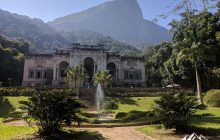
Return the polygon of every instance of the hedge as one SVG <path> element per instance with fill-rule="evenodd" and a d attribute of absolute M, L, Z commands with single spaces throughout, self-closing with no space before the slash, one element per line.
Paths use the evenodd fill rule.
<path fill-rule="evenodd" d="M 104 89 L 104 92 L 106 96 L 115 97 L 139 97 L 150 96 L 154 96 L 171 95 L 169 94 L 174 95 L 181 92 L 188 93 L 186 94 L 191 95 L 195 94 L 194 90 L 193 89 L 183 88 L 107 88 L 109 89 Z"/>
<path fill-rule="evenodd" d="M 0 87 L 0 96 L 30 96 L 37 93 L 37 92 L 42 91 L 48 91 L 53 93 L 57 93 L 57 94 L 65 92 L 69 95 L 72 96 L 78 96 L 79 94 L 79 90 L 77 89 L 60 89 L 44 88 L 10 88 Z"/>
<path fill-rule="evenodd" d="M 205 98 L 205 100 L 209 106 L 214 107 L 220 107 L 220 90 L 210 90 L 206 93 Z"/>

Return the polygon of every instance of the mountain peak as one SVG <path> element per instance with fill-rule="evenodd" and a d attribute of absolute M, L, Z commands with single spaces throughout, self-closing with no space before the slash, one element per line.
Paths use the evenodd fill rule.
<path fill-rule="evenodd" d="M 125 13 L 130 14 L 136 14 L 137 17 L 142 18 L 143 18 L 142 12 L 140 7 L 137 1 L 138 0 L 113 0 L 115 1 L 110 1 L 110 2 L 112 5 L 112 7 L 108 7 L 114 9 L 118 8 L 119 11 L 121 9 L 124 10 Z M 107 3 L 104 3 L 104 5 L 107 5 Z"/>
<path fill-rule="evenodd" d="M 137 1 L 138 0 L 112 0 L 97 6 L 93 7 L 81 12 L 62 17 L 58 18 L 53 21 L 49 23 L 54 29 L 61 31 L 68 32 L 80 30 L 85 30 L 100 33 L 104 35 L 109 36 L 117 40 L 125 42 L 130 41 L 150 43 L 155 43 L 163 41 L 169 41 L 170 37 L 167 30 L 154 23 L 150 21 L 145 20 L 143 17 L 142 11 Z"/>

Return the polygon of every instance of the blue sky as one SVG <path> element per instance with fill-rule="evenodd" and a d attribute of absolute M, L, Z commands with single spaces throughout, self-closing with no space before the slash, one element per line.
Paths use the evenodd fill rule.
<path fill-rule="evenodd" d="M 81 11 L 86 9 L 108 1 L 109 0 L 0 0 L 0 9 L 6 10 L 15 13 L 19 14 L 26 15 L 32 18 L 35 17 L 35 18 L 39 18 L 46 22 L 65 15 Z M 180 0 L 138 0 L 138 2 L 143 12 L 144 18 L 149 20 L 153 20 L 155 18 L 159 15 L 168 11 L 169 11 L 169 6 L 172 6 Z M 160 19 L 157 23 L 162 26 L 169 28 L 167 25 L 171 20 L 173 18 L 177 18 L 177 16 L 173 15 L 169 17 L 167 18 L 169 19 Z"/>

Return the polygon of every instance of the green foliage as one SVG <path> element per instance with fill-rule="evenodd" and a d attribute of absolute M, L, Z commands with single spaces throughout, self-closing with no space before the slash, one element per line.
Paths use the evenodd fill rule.
<path fill-rule="evenodd" d="M 213 78 L 209 78 L 210 74 L 211 74 L 209 69 L 220 65 L 219 60 L 219 56 L 220 48 L 218 42 L 216 38 L 216 34 L 220 31 L 219 18 L 220 17 L 215 14 L 210 13 L 205 11 L 197 14 L 193 13 L 184 13 L 180 16 L 183 18 L 179 21 L 174 20 L 170 25 L 172 26 L 171 32 L 173 33 L 173 44 L 174 48 L 173 53 L 171 58 L 176 64 L 177 68 L 177 72 L 181 74 L 181 79 L 185 79 L 190 82 L 190 81 L 186 79 L 191 79 L 196 76 L 190 76 L 190 73 L 196 75 L 193 71 L 197 70 L 199 74 L 198 77 L 201 77 L 203 84 L 201 84 L 207 88 L 212 88 L 210 82 L 214 83 L 217 82 L 213 75 L 210 76 Z"/>
<path fill-rule="evenodd" d="M 161 122 L 165 127 L 166 128 L 175 128 L 177 131 L 182 130 L 186 130 L 191 124 L 190 120 L 193 116 L 197 110 L 197 102 L 196 98 L 188 96 L 187 94 L 181 93 L 174 96 L 170 95 L 164 96 L 158 100 L 155 101 L 155 106 L 153 110 L 154 110 L 155 115 L 159 118 Z"/>
<path fill-rule="evenodd" d="M 101 121 L 96 118 L 93 118 L 89 120 L 89 123 L 94 124 L 101 124 Z"/>
<path fill-rule="evenodd" d="M 115 117 L 117 119 L 119 119 L 124 117 L 128 114 L 127 113 L 123 112 L 118 112 Z"/>
<path fill-rule="evenodd" d="M 150 113 L 149 112 L 137 111 L 134 110 L 126 113 L 124 112 L 120 112 L 116 114 L 116 119 L 118 119 L 122 122 L 129 122 L 137 120 L 141 118 L 143 118 L 147 119 L 147 117 L 148 117 Z"/>
<path fill-rule="evenodd" d="M 169 59 L 172 53 L 172 47 L 170 43 L 162 43 L 162 44 L 154 46 L 155 47 L 146 48 L 143 52 L 143 54 L 145 58 L 146 76 L 148 81 L 147 82 L 148 86 L 163 86 L 162 79 L 167 78 L 164 76 L 165 66 L 164 68 L 164 63 Z"/>
<path fill-rule="evenodd" d="M 0 90 L 0 95 L 3 96 L 31 96 L 31 95 L 36 93 L 36 89 L 30 88 L 7 88 L 1 87 Z"/>
<path fill-rule="evenodd" d="M 13 110 L 14 112 L 14 109 L 12 105 L 10 103 L 7 98 L 5 98 L 2 96 L 0 96 L 0 117 L 3 118 L 8 117 L 9 113 Z"/>
<path fill-rule="evenodd" d="M 218 9 L 218 14 L 220 14 L 220 1 L 218 1 L 217 5 L 216 5 Z"/>
<path fill-rule="evenodd" d="M 210 90 L 206 93 L 205 98 L 205 99 L 208 105 L 212 107 L 220 107 L 220 90 Z"/>
<path fill-rule="evenodd" d="M 69 96 L 69 95 L 64 92 L 59 93 L 59 94 L 51 92 L 43 91 L 45 92 L 39 92 L 31 97 L 30 99 L 29 97 L 29 101 L 22 101 L 21 104 L 25 105 L 21 108 L 27 111 L 27 116 L 25 116 L 27 120 L 32 118 L 36 120 L 37 120 L 39 129 L 39 134 L 43 136 L 49 136 L 57 133 L 61 130 L 63 122 L 67 125 L 71 125 L 73 121 L 74 122 L 81 123 L 81 119 L 76 115 L 80 114 L 81 110 L 84 106 L 82 103 L 75 99 Z"/>
<path fill-rule="evenodd" d="M 1 36 L 0 37 L 0 78 L 0 82 L 3 82 L 3 86 L 20 85 L 21 85 L 21 83 L 23 75 L 23 68 L 24 58 L 24 54 L 28 52 L 28 50 L 29 46 L 27 42 L 24 41 L 19 39 L 15 40 L 9 40 Z M 11 78 L 11 81 L 8 80 L 8 78 Z"/>
<path fill-rule="evenodd" d="M 21 118 L 24 113 L 23 111 L 18 108 L 22 105 L 18 103 L 20 102 L 19 101 L 27 100 L 27 97 L 10 97 L 0 96 L 0 119 L 3 118 L 6 120 L 9 119 L 21 119 Z"/>
<path fill-rule="evenodd" d="M 197 13 L 195 14 L 185 12 L 181 14 L 181 21 L 174 20 L 169 24 L 172 26 L 171 31 L 173 35 L 173 43 L 164 43 L 157 45 L 153 47 L 147 48 L 142 52 L 145 57 L 146 67 L 146 72 L 147 82 L 148 86 L 165 86 L 171 84 L 179 84 L 185 87 L 195 87 L 196 85 L 195 64 L 199 72 L 199 76 L 201 77 L 202 85 L 204 90 L 219 87 L 219 79 L 213 73 L 212 69 L 215 67 L 220 67 L 220 52 L 219 33 L 220 31 L 219 16 L 215 14 L 206 12 Z"/>
<path fill-rule="evenodd" d="M 41 88 L 37 89 L 33 88 L 10 88 L 0 87 L 0 96 L 30 96 L 35 94 L 39 91 L 45 91 L 58 94 L 61 93 L 65 93 L 72 96 L 78 96 L 79 94 L 79 90 L 77 89 L 46 89 L 42 88 L 41 90 Z"/>
<path fill-rule="evenodd" d="M 153 96 L 170 95 L 174 95 L 184 90 L 188 95 L 193 95 L 194 93 L 195 92 L 191 89 L 187 88 L 106 88 L 108 89 L 104 89 L 104 93 L 106 96 L 115 97 L 140 97 Z"/>
<path fill-rule="evenodd" d="M 81 70 L 79 66 L 74 66 L 76 67 L 69 67 L 67 70 L 67 75 L 66 79 L 69 83 L 70 82 L 69 84 L 71 84 L 71 82 L 72 82 L 76 83 L 74 85 L 76 89 L 77 85 L 76 85 L 78 80 L 84 80 L 85 75 L 84 77 L 84 71 L 82 69 Z"/>
<path fill-rule="evenodd" d="M 94 80 L 96 83 L 100 83 L 102 87 L 104 87 L 109 84 L 112 80 L 112 75 L 108 73 L 110 72 L 106 71 L 98 71 L 95 76 L 94 79 Z"/>
<path fill-rule="evenodd" d="M 104 105 L 105 110 L 115 110 L 119 108 L 119 107 L 116 101 L 114 100 L 107 100 Z"/>
<path fill-rule="evenodd" d="M 220 68 L 215 68 L 213 71 L 214 74 L 219 78 L 220 78 Z"/>

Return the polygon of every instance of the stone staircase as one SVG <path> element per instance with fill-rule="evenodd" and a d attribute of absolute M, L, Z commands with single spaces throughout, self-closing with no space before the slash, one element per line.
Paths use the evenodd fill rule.
<path fill-rule="evenodd" d="M 96 88 L 82 88 L 81 90 L 80 88 L 80 93 L 79 97 L 86 106 L 87 107 L 89 111 L 96 111 Z"/>

